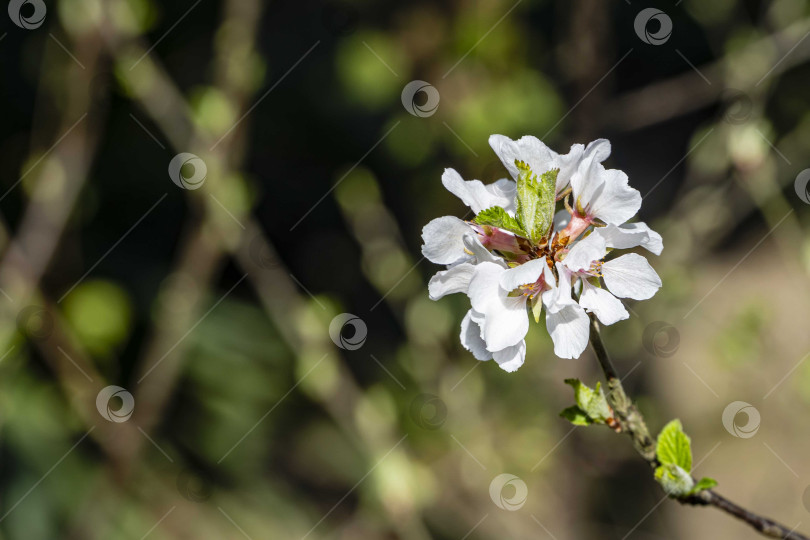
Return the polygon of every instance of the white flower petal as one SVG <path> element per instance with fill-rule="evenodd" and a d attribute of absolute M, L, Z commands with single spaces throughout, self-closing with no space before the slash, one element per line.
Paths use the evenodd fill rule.
<path fill-rule="evenodd" d="M 529 321 L 526 305 L 526 297 L 509 297 L 505 296 L 498 296 L 499 304 L 494 304 L 495 308 L 487 313 L 483 328 L 485 341 L 489 350 L 496 351 L 514 345 L 525 338 L 528 331 Z"/>
<path fill-rule="evenodd" d="M 545 257 L 541 259 L 535 259 L 513 268 L 504 271 L 500 278 L 499 284 L 501 288 L 507 291 L 512 291 L 520 286 L 535 283 L 543 273 L 548 266 Z"/>
<path fill-rule="evenodd" d="M 625 222 L 636 214 L 641 206 L 641 196 L 637 189 L 629 187 L 627 175 L 623 171 L 612 169 L 606 170 L 599 164 L 599 173 L 603 182 L 601 189 L 595 192 L 587 203 L 590 215 L 600 219 L 606 223 L 618 225 Z"/>
<path fill-rule="evenodd" d="M 442 182 L 446 189 L 458 197 L 477 214 L 483 210 L 495 206 L 499 206 L 514 213 L 515 206 L 516 184 L 508 179 L 502 179 L 485 186 L 480 180 L 465 181 L 454 169 L 446 169 L 442 176 Z"/>
<path fill-rule="evenodd" d="M 540 174 L 555 167 L 557 154 L 548 148 L 545 144 L 535 137 L 531 136 L 525 136 L 516 141 L 502 135 L 492 135 L 489 139 L 490 146 L 515 180 L 518 176 L 518 171 L 514 161 L 518 160 L 526 162 L 536 174 Z"/>
<path fill-rule="evenodd" d="M 470 257 L 464 250 L 463 237 L 473 230 L 464 221 L 452 216 L 446 216 L 432 220 L 423 228 L 422 233 L 423 242 L 422 253 L 427 259 L 436 264 L 452 264 Z"/>
<path fill-rule="evenodd" d="M 600 163 L 609 157 L 611 149 L 610 142 L 605 139 L 598 139 L 589 143 L 571 169 L 570 183 L 573 189 L 574 201 L 579 203 L 583 208 L 603 189 L 604 179 L 602 173 L 605 169 Z"/>
<path fill-rule="evenodd" d="M 493 357 L 492 353 L 486 349 L 486 345 L 484 341 L 481 337 L 481 330 L 479 326 L 473 319 L 473 311 L 469 310 L 462 321 L 461 326 L 460 340 L 463 347 L 467 350 L 472 353 L 475 358 L 482 361 L 489 360 Z"/>
<path fill-rule="evenodd" d="M 607 262 L 602 265 L 602 274 L 606 285 L 610 292 L 620 298 L 629 298 L 637 300 L 643 300 L 652 297 L 662 285 L 659 277 L 643 256 L 631 253 Z"/>
<path fill-rule="evenodd" d="M 447 270 L 438 272 L 431 278 L 428 285 L 429 297 L 433 300 L 437 300 L 448 294 L 459 293 L 466 293 L 468 289 L 470 281 L 474 272 L 474 265 L 467 263 L 463 263 L 452 267 Z"/>
<path fill-rule="evenodd" d="M 578 241 L 574 245 L 564 258 L 563 263 L 570 271 L 590 270 L 592 262 L 601 260 L 607 252 L 605 239 L 599 234 L 591 233 L 586 237 Z"/>
<path fill-rule="evenodd" d="M 579 208 L 586 209 L 592 201 L 601 193 L 604 188 L 605 179 L 601 172 L 605 170 L 599 163 L 592 160 L 588 160 L 580 163 L 578 167 L 574 172 L 570 181 L 573 193 L 573 201 L 575 206 Z"/>
<path fill-rule="evenodd" d="M 608 225 L 604 227 L 595 228 L 595 232 L 604 239 L 607 247 L 619 249 L 626 249 L 633 248 L 642 244 L 649 236 L 646 231 L 626 228 L 624 225 L 620 227 L 615 225 Z"/>
<path fill-rule="evenodd" d="M 494 263 L 484 262 L 475 266 L 475 270 L 471 280 L 468 292 L 472 307 L 477 312 L 486 316 L 486 311 L 493 298 L 497 296 L 499 288 L 499 280 L 501 275 L 505 270 Z"/>
<path fill-rule="evenodd" d="M 621 249 L 627 249 L 642 246 L 658 256 L 663 249 L 663 244 L 661 235 L 651 229 L 643 222 L 625 223 L 620 226 L 610 225 L 595 230 L 605 239 L 607 247 Z"/>
<path fill-rule="evenodd" d="M 563 155 L 559 155 L 555 166 L 560 169 L 557 177 L 556 192 L 558 194 L 562 192 L 570 183 L 573 174 L 580 165 L 586 148 L 581 144 L 575 144 L 571 146 L 568 154 Z"/>
<path fill-rule="evenodd" d="M 489 140 L 490 145 L 514 179 L 518 178 L 518 171 L 515 165 L 515 160 L 520 160 L 526 162 L 535 174 L 539 175 L 555 168 L 561 169 L 557 177 L 556 193 L 560 193 L 568 184 L 573 172 L 578 166 L 585 149 L 581 144 L 573 145 L 567 155 L 560 155 L 553 151 L 537 138 L 532 136 L 525 136 L 516 141 L 502 135 L 492 135 Z"/>
<path fill-rule="evenodd" d="M 542 293 L 541 298 L 544 306 L 547 312 L 554 313 L 571 304 L 576 304 L 571 297 L 571 273 L 560 263 L 556 263 L 557 274 L 559 279 L 556 283 L 551 270 L 546 267 L 546 282 L 552 288 Z"/>
<path fill-rule="evenodd" d="M 579 299 L 580 306 L 590 312 L 595 313 L 600 322 L 606 325 L 610 325 L 628 318 L 629 314 L 621 302 L 609 292 L 593 285 L 582 279 L 583 287 L 583 291 Z"/>
<path fill-rule="evenodd" d="M 567 226 L 571 219 L 571 214 L 566 210 L 564 209 L 559 211 L 554 215 L 553 222 L 553 231 L 557 232 L 563 230 Z"/>
<path fill-rule="evenodd" d="M 558 291 L 558 301 L 566 302 L 571 301 L 571 273 L 562 263 L 558 262 L 555 265 L 557 271 L 558 279 L 557 287 Z"/>
<path fill-rule="evenodd" d="M 514 216 L 516 209 L 516 196 L 517 192 L 516 183 L 510 179 L 503 178 L 485 186 L 485 188 L 492 198 L 501 202 L 498 205 L 505 209 L 510 215 Z"/>
<path fill-rule="evenodd" d="M 566 305 L 561 309 L 555 312 L 546 311 L 546 322 L 548 331 L 553 341 L 555 354 L 561 358 L 578 358 L 586 348 L 589 340 L 589 318 L 583 309 L 576 303 L 571 303 Z"/>
<path fill-rule="evenodd" d="M 509 372 L 514 372 L 524 363 L 526 350 L 525 340 L 522 340 L 517 344 L 499 351 L 492 353 L 492 356 L 502 370 Z"/>
<path fill-rule="evenodd" d="M 481 243 L 477 235 L 470 233 L 466 233 L 463 238 L 463 244 L 466 249 L 473 254 L 474 262 L 478 263 L 485 262 L 489 262 L 496 263 L 504 268 L 508 267 L 506 263 L 501 257 L 495 255 L 484 247 Z"/>
<path fill-rule="evenodd" d="M 643 247 L 656 255 L 660 255 L 663 250 L 663 243 L 661 235 L 650 228 L 643 222 L 638 222 L 634 223 L 625 223 L 620 226 L 620 230 L 627 230 L 633 232 L 647 232 L 647 238 L 639 244 Z M 614 246 L 618 248 L 620 246 Z"/>
<path fill-rule="evenodd" d="M 606 160 L 609 156 L 611 152 L 611 143 L 606 139 L 598 139 L 589 143 L 585 149 L 582 158 L 583 161 L 588 160 L 592 160 L 600 163 Z"/>
<path fill-rule="evenodd" d="M 482 330 L 482 335 L 490 351 L 497 351 L 519 343 L 526 335 L 529 325 L 525 296 L 509 297 L 507 292 L 499 286 L 500 276 L 506 271 L 495 263 L 484 262 L 477 265 L 469 286 L 468 294 L 473 310 L 483 315 L 483 320 L 479 323 Z"/>

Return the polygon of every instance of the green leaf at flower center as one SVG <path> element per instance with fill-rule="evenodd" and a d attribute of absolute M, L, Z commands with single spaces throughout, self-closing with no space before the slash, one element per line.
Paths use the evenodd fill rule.
<path fill-rule="evenodd" d="M 556 200 L 556 180 L 560 169 L 553 169 L 542 174 L 539 179 L 526 162 L 516 160 L 515 164 L 518 169 L 516 219 L 531 241 L 536 244 L 542 243 L 547 240 L 552 227 Z"/>
<path fill-rule="evenodd" d="M 474 219 L 475 223 L 482 225 L 496 227 L 513 233 L 524 238 L 526 234 L 516 219 L 511 216 L 501 207 L 497 206 L 493 206 L 478 213 Z"/>

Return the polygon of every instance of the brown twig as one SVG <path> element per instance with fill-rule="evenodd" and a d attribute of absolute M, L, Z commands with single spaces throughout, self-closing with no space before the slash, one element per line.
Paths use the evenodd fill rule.
<path fill-rule="evenodd" d="M 591 315 L 590 341 L 608 385 L 609 391 L 606 395 L 609 405 L 613 408 L 622 429 L 630 436 L 637 451 L 651 466 L 657 466 L 658 462 L 655 456 L 655 440 L 651 436 L 642 415 L 626 394 L 601 338 L 599 324 L 595 317 Z M 713 506 L 743 521 L 765 536 L 787 540 L 810 540 L 809 538 L 772 520 L 754 513 L 730 501 L 712 490 L 705 490 L 690 496 L 676 499 L 681 503 L 699 506 Z"/>

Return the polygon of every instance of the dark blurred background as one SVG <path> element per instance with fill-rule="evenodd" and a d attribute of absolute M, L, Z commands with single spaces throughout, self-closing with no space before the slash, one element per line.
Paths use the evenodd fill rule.
<path fill-rule="evenodd" d="M 536 135 L 557 151 L 604 136 L 612 141 L 611 167 L 623 169 L 644 198 L 640 217 L 663 235 L 665 251 L 650 260 L 665 284 L 655 298 L 631 307 L 632 318 L 607 329 L 604 337 L 627 387 L 655 431 L 677 416 L 692 437 L 697 476 L 714 476 L 722 494 L 793 527 L 810 530 L 810 380 L 808 196 L 810 133 L 810 5 L 802 0 L 679 2 L 498 0 L 424 2 L 204 0 L 14 0 L 0 23 L 0 249 L 0 539 L 232 539 L 757 538 L 752 531 L 723 514 L 668 502 L 627 440 L 603 428 L 575 429 L 556 415 L 574 399 L 562 379 L 576 376 L 593 385 L 601 375 L 590 351 L 574 362 L 558 360 L 542 325 L 531 327 L 526 364 L 513 375 L 476 360 L 457 343 L 465 296 L 429 301 L 425 283 L 437 268 L 420 256 L 421 227 L 434 217 L 467 211 L 439 182 L 445 166 L 487 183 L 508 175 L 486 143 L 489 134 Z M 402 94 L 412 80 L 422 91 Z"/>

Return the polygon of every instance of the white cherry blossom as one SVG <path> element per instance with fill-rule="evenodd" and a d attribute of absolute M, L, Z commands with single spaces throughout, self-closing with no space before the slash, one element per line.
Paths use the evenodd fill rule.
<path fill-rule="evenodd" d="M 429 297 L 435 301 L 448 294 L 461 293 L 468 295 L 471 307 L 461 322 L 460 343 L 479 360 L 494 360 L 503 369 L 512 373 L 525 362 L 525 338 L 533 318 L 538 321 L 544 311 L 546 328 L 554 344 L 554 353 L 561 358 L 578 358 L 588 345 L 590 328 L 589 312 L 606 326 L 630 317 L 620 299 L 644 300 L 654 296 L 662 282 L 645 258 L 633 252 L 614 257 L 613 250 L 641 247 L 657 255 L 663 250 L 662 238 L 644 223 L 627 223 L 640 209 L 641 198 L 637 190 L 629 187 L 627 176 L 622 171 L 607 169 L 601 164 L 610 155 L 610 143 L 602 138 L 587 145 L 573 145 L 567 155 L 556 154 L 538 139 L 528 136 L 515 141 L 501 135 L 492 135 L 489 143 L 512 176 L 487 185 L 477 180 L 465 181 L 454 169 L 445 169 L 441 183 L 461 200 L 477 215 L 470 222 L 451 216 L 436 218 L 424 227 L 422 253 L 432 262 L 448 266 L 429 281 Z M 554 214 L 555 199 L 566 207 Z"/>
<path fill-rule="evenodd" d="M 575 280 L 581 280 L 582 288 L 578 304 L 587 311 L 594 313 L 603 324 L 610 325 L 630 317 L 619 298 L 628 298 L 636 300 L 643 300 L 652 297 L 661 285 L 661 280 L 643 256 L 633 253 L 627 254 L 604 262 L 608 248 L 643 246 L 655 253 L 659 253 L 663 247 L 658 234 L 651 230 L 642 222 L 633 227 L 622 228 L 613 226 L 594 229 L 587 237 L 576 242 L 563 259 L 562 264 Z M 599 284 L 600 276 L 604 281 L 607 290 L 601 288 Z"/>

